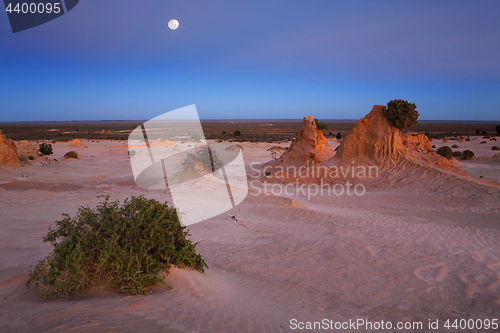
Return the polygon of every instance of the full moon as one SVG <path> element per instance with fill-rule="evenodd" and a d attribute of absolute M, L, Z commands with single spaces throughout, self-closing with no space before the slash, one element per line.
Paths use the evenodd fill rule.
<path fill-rule="evenodd" d="M 173 19 L 168 22 L 168 27 L 173 30 L 176 30 L 179 26 L 179 22 L 175 19 Z"/>

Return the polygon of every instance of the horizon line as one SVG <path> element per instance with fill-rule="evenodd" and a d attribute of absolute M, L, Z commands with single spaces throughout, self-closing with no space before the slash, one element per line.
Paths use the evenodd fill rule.
<path fill-rule="evenodd" d="M 67 122 L 121 122 L 130 121 L 145 122 L 150 120 L 144 119 L 107 119 L 105 120 L 34 120 L 24 121 L 20 120 L 12 121 L 0 121 L 0 124 L 5 123 L 39 123 L 46 122 L 44 123 Z M 235 119 L 227 118 L 204 118 L 199 121 L 300 121 L 303 119 L 295 118 L 287 118 L 289 119 L 277 118 L 268 119 L 258 118 Z M 436 120 L 422 119 L 417 122 L 430 122 L 428 121 L 437 122 L 500 122 L 500 120 Z M 357 121 L 362 118 L 354 119 L 356 118 L 348 119 L 339 119 L 313 118 L 323 121 Z"/>

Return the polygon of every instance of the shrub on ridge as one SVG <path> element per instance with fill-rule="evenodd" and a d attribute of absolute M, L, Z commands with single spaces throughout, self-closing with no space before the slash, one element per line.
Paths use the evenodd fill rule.
<path fill-rule="evenodd" d="M 447 146 L 442 146 L 438 148 L 436 152 L 440 155 L 448 159 L 451 159 L 453 156 L 453 152 L 451 148 Z"/>
<path fill-rule="evenodd" d="M 387 103 L 387 107 L 384 113 L 386 118 L 392 125 L 400 130 L 407 129 L 415 125 L 418 121 L 419 113 L 417 112 L 415 103 L 409 103 L 408 101 L 400 99 L 395 99 Z"/>

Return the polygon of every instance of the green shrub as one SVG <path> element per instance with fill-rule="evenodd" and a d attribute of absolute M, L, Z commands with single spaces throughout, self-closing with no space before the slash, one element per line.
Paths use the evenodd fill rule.
<path fill-rule="evenodd" d="M 439 148 L 438 148 L 436 152 L 440 155 L 448 159 L 451 159 L 453 156 L 453 152 L 451 148 L 447 146 L 443 146 Z"/>
<path fill-rule="evenodd" d="M 410 103 L 407 101 L 401 99 L 392 100 L 387 103 L 387 108 L 384 113 L 386 118 L 392 125 L 400 130 L 404 130 L 413 126 L 418 122 L 419 113 L 417 112 L 415 103 Z"/>
<path fill-rule="evenodd" d="M 343 133 L 339 132 L 336 134 L 336 138 L 339 140 L 343 139 L 342 138 L 342 134 Z"/>
<path fill-rule="evenodd" d="M 64 155 L 65 160 L 66 159 L 70 159 L 71 158 L 78 159 L 78 153 L 75 151 L 70 151 L 68 152 Z"/>
<path fill-rule="evenodd" d="M 322 130 L 320 131 L 326 130 L 328 129 L 326 124 L 324 122 L 317 120 L 319 119 L 314 119 L 316 126 L 317 130 Z"/>
<path fill-rule="evenodd" d="M 492 146 L 492 150 L 496 150 L 496 151 L 500 150 L 500 147 L 496 146 Z"/>
<path fill-rule="evenodd" d="M 147 287 L 160 283 L 165 284 L 164 277 L 173 265 L 180 268 L 189 267 L 203 272 L 208 267 L 201 255 L 197 254 L 195 250 L 196 244 L 185 238 L 190 234 L 180 224 L 176 210 L 153 199 L 147 199 L 141 196 L 128 199 L 120 206 L 118 201 L 109 201 L 109 196 L 95 208 L 80 207 L 75 218 L 63 213 L 64 219 L 56 221 L 57 229 L 49 228 L 49 233 L 43 238 L 44 242 L 51 242 L 54 248 L 53 253 L 39 261 L 26 284 L 28 288 L 34 281 L 36 287 L 41 290 L 41 298 L 53 295 L 64 297 L 71 295 L 81 295 L 95 285 L 101 286 L 99 290 L 109 285 L 123 293 L 132 294 L 144 294 L 149 292 Z"/>
<path fill-rule="evenodd" d="M 53 154 L 53 149 L 51 144 L 43 143 L 39 145 L 39 150 L 41 154 L 45 155 L 49 155 Z"/>
<path fill-rule="evenodd" d="M 463 153 L 462 159 L 467 160 L 469 160 L 473 158 L 474 157 L 474 153 L 470 150 L 465 150 Z"/>
<path fill-rule="evenodd" d="M 452 145 L 452 148 L 458 148 L 460 147 L 456 144 Z"/>
<path fill-rule="evenodd" d="M 223 131 L 222 134 L 226 134 L 226 131 Z"/>
<path fill-rule="evenodd" d="M 240 130 L 236 130 L 235 132 L 234 130 L 234 135 L 237 136 L 241 136 L 241 131 Z"/>

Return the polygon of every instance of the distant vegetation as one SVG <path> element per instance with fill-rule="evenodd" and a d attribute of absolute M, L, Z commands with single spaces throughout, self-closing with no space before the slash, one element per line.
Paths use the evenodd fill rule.
<path fill-rule="evenodd" d="M 241 136 L 241 131 L 240 130 L 236 130 L 235 132 L 234 130 L 234 135 L 237 136 Z"/>
<path fill-rule="evenodd" d="M 495 128 L 497 135 L 500 135 L 500 124 L 495 127 Z"/>
<path fill-rule="evenodd" d="M 442 147 L 438 148 L 436 152 L 440 155 L 448 159 L 451 159 L 453 156 L 453 152 L 451 148 L 447 146 L 440 146 Z"/>
<path fill-rule="evenodd" d="M 471 159 L 475 156 L 473 152 L 470 150 L 466 150 L 463 152 L 462 159 L 466 160 L 470 160 Z"/>
<path fill-rule="evenodd" d="M 25 285 L 29 287 L 32 282 L 39 289 L 43 298 L 53 295 L 64 297 L 71 295 L 80 295 L 93 286 L 98 285 L 100 290 L 108 285 L 123 293 L 132 294 L 145 294 L 149 292 L 147 287 L 160 283 L 166 284 L 164 280 L 172 265 L 181 268 L 189 267 L 202 272 L 208 267 L 201 255 L 197 254 L 195 249 L 196 245 L 187 239 L 188 233 L 180 224 L 176 209 L 153 199 L 147 199 L 141 196 L 128 199 L 120 206 L 118 201 L 111 201 L 107 198 L 93 209 L 89 207 L 80 207 L 75 218 L 63 213 L 64 219 L 56 222 L 56 228 L 50 230 L 43 240 L 52 243 L 54 248 L 53 253 L 38 262 Z"/>
<path fill-rule="evenodd" d="M 43 143 L 39 145 L 39 150 L 41 154 L 45 155 L 49 155 L 53 154 L 53 149 L 51 144 Z"/>
<path fill-rule="evenodd" d="M 324 131 L 328 129 L 327 125 L 323 122 L 318 120 L 319 119 L 314 119 L 314 121 L 316 125 L 317 130 L 319 130 Z"/>
<path fill-rule="evenodd" d="M 343 133 L 339 132 L 336 134 L 336 138 L 339 140 L 343 139 L 342 138 L 342 134 Z"/>
<path fill-rule="evenodd" d="M 400 130 L 407 129 L 415 125 L 418 121 L 419 113 L 417 112 L 415 103 L 409 103 L 408 101 L 400 99 L 395 99 L 387 103 L 387 108 L 384 114 L 388 121 L 394 126 Z"/>

